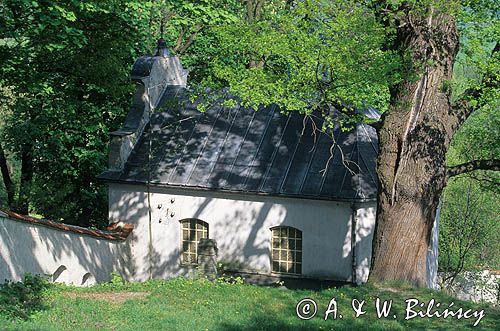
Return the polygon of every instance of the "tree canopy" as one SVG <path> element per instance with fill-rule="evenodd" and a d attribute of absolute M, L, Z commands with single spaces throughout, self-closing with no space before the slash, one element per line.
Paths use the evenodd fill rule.
<path fill-rule="evenodd" d="M 106 190 L 94 177 L 106 168 L 108 133 L 121 125 L 130 105 L 133 88 L 129 78 L 131 64 L 139 56 L 150 52 L 160 34 L 160 23 L 164 20 L 165 28 L 164 34 L 175 52 L 182 53 L 188 65 L 195 68 L 205 61 L 199 45 L 192 46 L 195 37 L 210 26 L 234 20 L 235 10 L 229 1 L 222 6 L 217 1 L 87 1 L 65 0 L 16 1 L 2 0 L 0 4 L 0 56 L 3 64 L 0 70 L 1 103 L 0 144 L 0 164 L 7 193 L 5 205 L 24 213 L 32 211 L 51 218 L 82 225 L 106 225 Z"/>

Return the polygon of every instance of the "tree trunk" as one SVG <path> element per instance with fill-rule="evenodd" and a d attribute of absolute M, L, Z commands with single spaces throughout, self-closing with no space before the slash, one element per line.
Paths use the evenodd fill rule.
<path fill-rule="evenodd" d="M 251 22 L 255 20 L 259 20 L 261 17 L 264 0 L 245 0 L 246 4 L 246 18 L 247 22 Z"/>
<path fill-rule="evenodd" d="M 7 195 L 7 202 L 10 209 L 13 209 L 14 202 L 15 188 L 14 184 L 12 181 L 8 167 L 7 160 L 3 149 L 1 145 L 0 146 L 0 172 L 1 170 L 3 180 Z"/>
<path fill-rule="evenodd" d="M 32 146 L 25 145 L 22 149 L 21 160 L 21 179 L 20 183 L 19 194 L 16 211 L 22 214 L 29 215 L 29 208 L 31 185 L 33 174 Z"/>
<path fill-rule="evenodd" d="M 432 228 L 441 193 L 446 184 L 446 172 L 445 157 L 454 129 L 454 117 L 449 99 L 449 82 L 451 78 L 453 65 L 459 44 L 455 21 L 451 15 L 443 13 L 435 14 L 431 8 L 425 17 L 417 17 L 408 11 L 399 28 L 397 43 L 403 47 L 400 51 L 408 51 L 413 69 L 417 72 L 419 79 L 403 82 L 393 91 L 390 111 L 385 114 L 379 133 L 379 145 L 378 168 L 379 182 L 377 222 L 373 247 L 373 255 L 371 279 L 376 281 L 395 280 L 407 281 L 417 286 L 427 286 L 427 254 L 430 242 Z"/>

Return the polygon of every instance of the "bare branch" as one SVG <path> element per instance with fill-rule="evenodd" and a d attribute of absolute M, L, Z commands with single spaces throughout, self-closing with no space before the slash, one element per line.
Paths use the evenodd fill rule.
<path fill-rule="evenodd" d="M 198 23 L 195 27 L 195 31 L 191 33 L 184 45 L 183 45 L 176 49 L 180 54 L 184 53 L 191 45 L 197 36 L 199 32 L 203 29 L 204 25 L 200 23 Z M 180 35 L 181 40 L 182 42 L 182 38 Z"/>

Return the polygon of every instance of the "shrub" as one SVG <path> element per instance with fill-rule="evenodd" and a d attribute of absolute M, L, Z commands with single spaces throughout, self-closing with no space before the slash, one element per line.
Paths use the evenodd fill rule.
<path fill-rule="evenodd" d="M 46 308 L 43 302 L 43 294 L 51 285 L 48 281 L 48 277 L 38 276 L 34 276 L 28 273 L 24 277 L 23 281 L 17 282 L 11 282 L 9 281 L 0 285 L 0 314 L 10 318 L 17 318 L 28 319 L 33 312 Z"/>

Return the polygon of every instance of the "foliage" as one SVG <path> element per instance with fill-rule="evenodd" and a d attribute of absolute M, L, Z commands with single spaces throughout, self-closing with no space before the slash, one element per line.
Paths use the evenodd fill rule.
<path fill-rule="evenodd" d="M 144 47 L 136 41 L 146 39 L 143 26 L 147 21 L 147 11 L 132 5 L 134 2 L 100 1 L 5 1 L 0 4 L 0 56 L 2 63 L 0 85 L 10 88 L 15 97 L 1 128 L 2 146 L 25 164 L 33 167 L 20 175 L 26 179 L 26 185 L 32 208 L 48 217 L 82 225 L 95 224 L 105 219 L 106 201 L 105 190 L 95 181 L 95 176 L 106 167 L 106 145 L 108 138 L 108 130 L 115 128 L 121 123 L 130 100 L 132 86 L 128 82 L 129 67 L 135 57 L 144 52 Z M 18 200 L 27 199 L 19 192 Z"/>
<path fill-rule="evenodd" d="M 21 329 L 63 330 L 74 329 L 104 329 L 135 330 L 139 329 L 156 330 L 320 330 L 346 330 L 361 329 L 366 330 L 437 329 L 448 330 L 472 328 L 473 319 L 439 318 L 415 318 L 411 320 L 404 320 L 406 298 L 419 298 L 423 303 L 435 298 L 444 308 L 452 301 L 455 307 L 478 310 L 485 309 L 485 316 L 478 326 L 484 330 L 494 330 L 499 317 L 499 310 L 484 306 L 456 300 L 442 293 L 424 289 L 413 289 L 405 285 L 387 284 L 377 287 L 370 285 L 355 287 L 348 286 L 337 288 L 333 287 L 319 291 L 299 289 L 270 288 L 243 284 L 228 284 L 224 282 L 213 282 L 203 279 L 192 279 L 176 278 L 168 281 L 155 280 L 142 283 L 126 283 L 118 290 L 109 291 L 106 286 L 100 285 L 89 288 L 53 287 L 48 290 L 45 303 L 45 310 L 31 313 L 29 321 L 16 320 L 13 324 L 12 318 L 0 312 L 0 330 Z M 313 298 L 318 304 L 318 315 L 310 320 L 301 320 L 296 316 L 295 305 L 304 298 Z M 398 318 L 376 318 L 374 302 L 378 296 L 383 300 L 393 299 L 393 311 Z M 323 319 L 325 311 L 332 297 L 337 299 L 339 312 L 343 315 L 343 319 Z M 355 318 L 351 305 L 352 298 L 367 301 L 365 305 L 367 311 L 365 315 Z M 142 296 L 134 295 L 141 292 Z"/>
<path fill-rule="evenodd" d="M 448 272 L 449 277 L 448 281 L 452 283 L 456 276 L 464 271 L 470 271 L 486 268 L 498 269 L 500 265 L 500 247 L 499 242 L 500 224 L 498 216 L 500 212 L 498 199 L 500 176 L 499 172 L 485 171 L 476 171 L 450 180 L 442 198 L 443 203 L 440 233 L 440 256 L 439 265 L 441 270 Z M 489 86 L 484 94 L 476 102 L 482 107 L 471 115 L 453 138 L 447 157 L 448 164 L 453 165 L 481 159 L 500 159 L 500 99 L 498 86 Z M 454 70 L 454 91 L 456 99 L 467 90 L 481 88 L 489 84 L 494 77 L 500 75 L 500 63 L 498 52 L 490 56 L 492 49 L 491 39 L 495 29 L 498 33 L 499 23 L 483 22 L 475 14 L 473 22 L 470 13 L 463 19 L 469 28 L 464 30 L 462 51 L 459 55 Z M 488 15 L 483 14 L 483 19 L 492 18 Z"/>
<path fill-rule="evenodd" d="M 439 264 L 440 270 L 446 272 L 448 276 L 447 282 L 452 283 L 458 274 L 467 271 L 489 268 L 495 270 L 500 266 L 500 229 L 499 208 L 500 202 L 497 196 L 481 189 L 480 183 L 469 178 L 464 177 L 454 179 L 448 186 L 442 199 L 443 206 L 441 216 L 440 231 Z"/>
<path fill-rule="evenodd" d="M 206 73 L 207 66 L 206 65 L 217 50 L 213 46 L 216 41 L 212 28 L 218 26 L 233 24 L 241 19 L 242 15 L 242 2 L 235 0 L 214 0 L 192 1 L 166 0 L 151 1 L 151 26 L 159 27 L 163 21 L 164 27 L 164 32 L 163 36 L 170 50 L 181 57 L 184 66 L 190 70 L 189 82 L 199 82 Z M 156 40 L 160 35 L 158 29 L 152 32 L 152 40 Z"/>
<path fill-rule="evenodd" d="M 46 308 L 43 295 L 51 287 L 47 279 L 43 277 L 26 274 L 22 282 L 7 282 L 0 285 L 0 316 L 4 316 L 13 319 L 18 318 L 27 319 L 29 316 L 38 311 Z"/>
<path fill-rule="evenodd" d="M 434 0 L 416 1 L 372 1 L 364 2 L 345 0 L 335 1 L 307 0 L 291 4 L 287 2 L 264 1 L 261 19 L 254 21 L 240 20 L 212 28 L 215 37 L 212 47 L 207 52 L 211 54 L 198 93 L 203 94 L 209 87 L 211 96 L 214 88 L 218 90 L 228 87 L 227 93 L 240 97 L 245 106 L 277 104 L 287 111 L 298 111 L 306 114 L 334 106 L 348 114 L 339 122 L 361 119 L 353 116 L 352 108 L 362 108 L 369 105 L 383 112 L 388 109 L 391 88 L 403 80 L 416 79 L 415 72 L 409 72 L 406 66 L 405 49 L 400 53 L 389 44 L 397 42 L 396 28 L 401 15 L 406 15 L 403 8 L 411 8 L 412 14 L 421 11 L 424 16 L 428 10 L 453 13 L 457 18 L 461 36 L 461 51 L 457 58 L 455 71 L 462 71 L 445 90 L 452 86 L 454 99 L 461 97 L 466 90 L 489 86 L 474 103 L 498 109 L 500 97 L 498 86 L 490 86 L 500 74 L 499 53 L 490 56 L 500 31 L 496 2 L 491 0 L 438 1 Z"/>
<path fill-rule="evenodd" d="M 484 107 L 472 114 L 463 126 L 457 133 L 453 139 L 450 149 L 447 155 L 448 164 L 453 165 L 473 160 L 488 159 L 500 159 L 500 118 L 500 98 L 494 103 L 486 103 Z M 500 174 L 498 172 L 486 171 L 477 171 L 466 175 L 470 178 L 475 179 L 483 190 L 492 196 L 499 193 Z"/>
<path fill-rule="evenodd" d="M 113 272 L 111 273 L 111 277 L 110 284 L 111 284 L 115 286 L 118 286 L 125 283 L 125 282 L 122 276 L 119 274 L 115 272 Z"/>
<path fill-rule="evenodd" d="M 332 105 L 345 110 L 349 115 L 345 119 L 353 118 L 352 107 L 359 108 L 370 105 L 383 111 L 387 108 L 390 95 L 388 87 L 399 80 L 399 58 L 392 51 L 384 49 L 386 30 L 377 20 L 376 16 L 366 8 L 349 0 L 329 2 L 317 0 L 299 1 L 295 6 L 289 7 L 279 2 L 269 2 L 264 5 L 263 15 L 260 20 L 250 22 L 243 20 L 235 23 L 214 28 L 217 41 L 214 46 L 217 50 L 209 63 L 209 74 L 203 79 L 200 94 L 207 87 L 219 89 L 229 86 L 228 93 L 239 97 L 245 106 L 277 104 L 287 111 L 297 111 L 308 114 L 314 111 L 327 111 Z"/>
<path fill-rule="evenodd" d="M 244 278 L 240 276 L 221 276 L 216 279 L 216 282 L 220 283 L 236 285 L 243 285 L 244 283 Z"/>
<path fill-rule="evenodd" d="M 175 51 L 184 53 L 188 67 L 201 67 L 206 60 L 204 53 L 205 33 L 211 25 L 235 20 L 240 3 L 236 1 L 132 1 L 96 1 L 56 0 L 24 1 L 2 0 L 0 4 L 0 58 L 3 64 L 0 73 L 1 122 L 0 127 L 1 146 L 12 156 L 9 161 L 15 182 L 17 200 L 13 207 L 25 213 L 29 202 L 29 209 L 50 218 L 85 226 L 106 224 L 107 199 L 105 189 L 95 178 L 106 166 L 108 132 L 119 127 L 129 107 L 133 87 L 129 80 L 129 71 L 134 59 L 152 49 L 155 38 L 159 36 L 160 20 L 165 21 L 165 37 Z M 201 31 L 194 31 L 198 25 Z"/>

